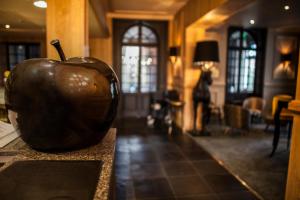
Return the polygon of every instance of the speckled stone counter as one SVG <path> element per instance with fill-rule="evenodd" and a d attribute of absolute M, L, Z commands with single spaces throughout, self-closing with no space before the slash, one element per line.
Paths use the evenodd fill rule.
<path fill-rule="evenodd" d="M 116 129 L 112 128 L 109 131 L 102 141 L 98 144 L 94 146 L 84 149 L 76 151 L 60 153 L 45 153 L 36 151 L 25 145 L 17 144 L 20 149 L 16 149 L 18 153 L 11 161 L 7 162 L 4 166 L 0 168 L 0 172 L 6 168 L 14 162 L 18 161 L 29 160 L 99 160 L 103 161 L 103 164 L 96 191 L 94 196 L 94 200 L 107 200 L 109 197 L 110 188 L 111 184 L 111 180 L 113 168 L 113 164 L 115 151 L 116 133 Z M 13 151 L 14 149 L 9 148 L 10 151 Z"/>

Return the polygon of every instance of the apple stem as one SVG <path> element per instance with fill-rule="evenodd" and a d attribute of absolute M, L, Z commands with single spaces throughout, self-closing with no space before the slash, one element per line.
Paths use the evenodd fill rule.
<path fill-rule="evenodd" d="M 66 58 L 60 43 L 58 39 L 54 39 L 56 40 L 53 40 L 49 43 L 54 46 L 58 53 L 60 57 L 61 61 L 66 61 Z"/>

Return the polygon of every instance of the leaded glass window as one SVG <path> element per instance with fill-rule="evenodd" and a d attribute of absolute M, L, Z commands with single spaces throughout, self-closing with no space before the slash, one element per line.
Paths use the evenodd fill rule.
<path fill-rule="evenodd" d="M 257 46 L 256 42 L 251 35 L 251 34 L 244 30 L 238 30 L 231 33 L 229 37 L 228 59 L 227 62 L 227 89 L 228 93 L 252 93 L 254 92 L 256 68 Z"/>
<path fill-rule="evenodd" d="M 139 92 L 144 93 L 155 92 L 157 88 L 157 70 L 158 62 L 157 58 L 158 54 L 158 39 L 156 34 L 151 28 L 144 25 L 138 24 L 140 25 L 135 25 L 127 29 L 123 36 L 122 41 L 122 75 L 121 79 L 122 87 L 122 91 L 125 93 L 135 93 Z"/>
<path fill-rule="evenodd" d="M 40 56 L 40 46 L 39 44 L 15 43 L 9 43 L 8 45 L 7 43 L 7 47 L 8 65 L 10 70 L 13 69 L 16 64 L 20 63 L 26 59 L 35 58 L 39 58 Z"/>

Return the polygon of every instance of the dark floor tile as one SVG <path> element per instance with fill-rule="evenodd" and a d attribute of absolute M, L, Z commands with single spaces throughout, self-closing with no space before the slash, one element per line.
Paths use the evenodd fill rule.
<path fill-rule="evenodd" d="M 201 150 L 196 150 L 194 151 L 186 151 L 182 153 L 188 158 L 188 159 L 192 161 L 205 160 L 210 160 L 214 159 L 206 152 Z"/>
<path fill-rule="evenodd" d="M 168 163 L 163 163 L 163 166 L 168 176 L 172 177 L 179 176 L 186 176 L 197 175 L 197 174 L 192 165 L 188 162 L 166 162 Z"/>
<path fill-rule="evenodd" d="M 153 152 L 155 151 L 143 151 L 139 152 L 131 152 L 130 155 L 130 159 L 132 164 L 135 163 L 157 163 L 158 161 L 158 159 L 155 153 Z"/>
<path fill-rule="evenodd" d="M 116 152 L 119 153 L 119 152 L 122 153 L 129 153 L 130 151 L 129 145 L 127 144 L 117 144 L 116 147 Z"/>
<path fill-rule="evenodd" d="M 126 152 L 128 153 L 122 152 L 116 152 L 115 157 L 115 163 L 118 165 L 129 165 L 130 163 L 130 153 Z"/>
<path fill-rule="evenodd" d="M 217 196 L 213 194 L 209 195 L 194 196 L 190 197 L 189 195 L 189 197 L 185 197 L 177 198 L 177 200 L 218 200 Z M 237 199 L 233 199 L 231 200 L 235 200 Z"/>
<path fill-rule="evenodd" d="M 218 193 L 230 192 L 237 191 L 245 190 L 246 188 L 236 179 L 231 175 L 205 175 L 204 177 L 205 179 L 214 191 Z"/>
<path fill-rule="evenodd" d="M 251 193 L 247 191 L 242 191 L 244 192 L 238 192 L 227 194 L 220 194 L 218 195 L 220 200 L 231 200 L 235 199 L 246 200 L 259 200 L 256 196 Z"/>
<path fill-rule="evenodd" d="M 221 166 L 200 146 L 190 137 L 186 135 L 170 135 L 162 130 L 157 130 L 146 128 L 145 124 L 133 119 L 130 123 L 121 122 L 121 128 L 118 128 L 118 136 L 116 150 L 115 170 L 116 178 L 116 192 L 117 200 L 176 200 L 225 200 L 229 199 L 236 200 L 250 200 L 257 199 L 252 194 Z M 164 178 L 166 172 L 168 179 Z M 188 161 L 179 161 L 183 159 Z"/>
<path fill-rule="evenodd" d="M 135 180 L 134 181 L 134 187 L 136 199 L 156 198 L 164 199 L 169 198 L 173 198 L 174 196 L 169 185 L 167 180 L 163 178 L 159 178 L 160 179 Z"/>
<path fill-rule="evenodd" d="M 151 145 L 147 144 L 138 143 L 134 144 L 130 144 L 129 147 L 130 152 L 136 152 L 147 151 L 151 151 L 152 149 Z"/>
<path fill-rule="evenodd" d="M 121 179 L 129 179 L 131 178 L 130 169 L 130 165 L 126 165 L 125 163 L 125 165 L 121 164 L 115 164 L 115 174 L 116 178 Z"/>
<path fill-rule="evenodd" d="M 194 151 L 204 151 L 202 147 L 198 144 L 191 138 L 189 136 L 183 135 L 181 137 L 177 138 L 175 142 L 181 150 L 185 152 L 186 150 L 187 152 Z"/>
<path fill-rule="evenodd" d="M 132 136 L 128 138 L 128 142 L 130 145 L 137 144 L 146 145 L 144 144 L 149 144 L 148 139 L 147 137 L 143 136 Z"/>
<path fill-rule="evenodd" d="M 194 142 L 193 139 L 188 136 L 184 134 L 179 134 L 177 135 L 173 135 L 173 139 L 176 143 L 180 144 L 187 143 L 192 143 Z"/>
<path fill-rule="evenodd" d="M 162 169 L 160 165 L 161 164 L 134 164 L 130 166 L 130 170 L 131 176 L 133 179 L 147 179 L 160 178 L 164 176 L 163 171 L 162 173 Z"/>
<path fill-rule="evenodd" d="M 132 181 L 123 179 L 116 179 L 116 200 L 130 200 L 134 199 L 134 190 Z"/>
<path fill-rule="evenodd" d="M 189 196 L 196 195 L 207 194 L 212 192 L 202 179 L 198 176 L 190 176 L 188 177 L 172 177 L 169 179 L 175 194 L 175 196 Z"/>
<path fill-rule="evenodd" d="M 157 152 L 180 152 L 180 150 L 176 144 L 172 143 L 164 143 L 162 144 L 155 144 L 153 147 L 153 149 Z"/>
<path fill-rule="evenodd" d="M 158 152 L 159 159 L 163 162 L 180 161 L 186 161 L 186 159 L 180 151 L 163 151 L 159 153 Z"/>
<path fill-rule="evenodd" d="M 229 174 L 227 170 L 220 165 L 219 163 L 214 160 L 205 160 L 201 161 L 194 161 L 193 164 L 198 172 L 199 173 L 202 175 L 211 174 Z"/>

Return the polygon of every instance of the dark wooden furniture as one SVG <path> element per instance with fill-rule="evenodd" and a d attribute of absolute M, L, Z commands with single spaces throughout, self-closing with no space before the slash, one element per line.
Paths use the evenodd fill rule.
<path fill-rule="evenodd" d="M 274 115 L 274 120 L 275 128 L 274 130 L 273 145 L 272 151 L 270 155 L 271 158 L 274 154 L 278 146 L 278 144 L 280 137 L 280 130 L 282 122 L 282 120 L 286 121 L 288 124 L 288 137 L 287 148 L 289 148 L 291 135 L 291 130 L 293 121 L 293 117 L 292 114 L 285 114 L 284 116 L 281 114 L 283 109 L 288 108 L 289 101 L 279 99 L 277 103 L 277 108 Z"/>
<path fill-rule="evenodd" d="M 234 129 L 247 130 L 249 129 L 250 119 L 250 114 L 248 110 L 243 108 L 242 106 L 230 104 L 226 104 L 224 107 L 224 111 L 225 117 L 224 115 L 225 123 L 226 125 L 230 127 L 229 131 L 230 130 Z M 228 131 L 229 130 L 225 131 L 228 132 Z"/>

